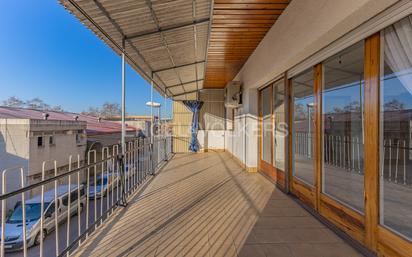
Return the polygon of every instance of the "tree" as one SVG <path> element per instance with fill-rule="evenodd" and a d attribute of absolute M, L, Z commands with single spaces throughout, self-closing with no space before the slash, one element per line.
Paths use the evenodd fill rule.
<path fill-rule="evenodd" d="M 110 117 L 117 116 L 121 115 L 121 109 L 119 104 L 117 103 L 113 103 L 105 102 L 102 107 L 100 113 L 101 116 L 106 117 Z"/>
<path fill-rule="evenodd" d="M 30 100 L 26 101 L 26 106 L 29 108 L 39 110 L 46 110 L 50 109 L 50 106 L 48 104 L 44 103 L 44 101 L 37 97 Z"/>
<path fill-rule="evenodd" d="M 336 113 L 345 113 L 356 112 L 360 112 L 360 106 L 359 101 L 353 101 L 351 102 L 350 102 L 342 108 L 340 107 L 335 106 L 333 109 L 333 112 Z"/>
<path fill-rule="evenodd" d="M 25 104 L 24 101 L 14 96 L 13 96 L 9 98 L 8 99 L 3 101 L 3 105 L 9 107 L 24 107 Z"/>
<path fill-rule="evenodd" d="M 404 110 L 405 106 L 404 103 L 403 103 L 396 99 L 392 99 L 384 104 L 384 110 L 387 111 L 399 111 Z"/>
<path fill-rule="evenodd" d="M 101 116 L 100 115 L 100 110 L 98 108 L 94 107 L 90 107 L 85 111 L 81 112 L 81 114 L 86 115 L 97 117 Z"/>
<path fill-rule="evenodd" d="M 57 105 L 50 108 L 51 111 L 64 112 L 63 108 L 59 105 Z"/>
<path fill-rule="evenodd" d="M 298 120 L 303 120 L 308 118 L 308 115 L 307 110 L 303 104 L 299 103 L 294 106 L 295 118 Z"/>

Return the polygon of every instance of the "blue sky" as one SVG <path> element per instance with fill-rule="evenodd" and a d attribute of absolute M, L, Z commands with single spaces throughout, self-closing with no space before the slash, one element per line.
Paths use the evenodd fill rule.
<path fill-rule="evenodd" d="M 61 105 L 66 111 L 81 112 L 90 106 L 97 107 L 108 101 L 120 103 L 121 99 L 121 59 L 108 47 L 55 0 L 0 0 L 0 31 L 2 36 L 0 40 L 0 102 L 12 96 L 26 100 L 38 97 L 51 105 Z M 150 113 L 150 109 L 144 105 L 150 98 L 150 85 L 144 80 L 131 68 L 127 66 L 126 75 L 126 106 L 128 114 L 141 115 Z M 154 100 L 164 104 L 164 99 L 155 91 Z M 169 116 L 171 112 L 171 102 L 167 101 L 166 108 Z"/>

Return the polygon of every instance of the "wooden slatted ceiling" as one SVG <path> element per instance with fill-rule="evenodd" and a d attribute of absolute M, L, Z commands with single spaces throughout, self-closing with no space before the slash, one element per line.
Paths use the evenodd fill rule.
<path fill-rule="evenodd" d="M 205 88 L 223 88 L 230 81 L 234 78 L 248 58 L 256 48 L 267 32 L 273 25 L 291 0 L 214 0 L 213 15 L 213 20 L 211 28 L 209 46 L 207 56 L 207 62 L 206 75 L 204 85 Z"/>

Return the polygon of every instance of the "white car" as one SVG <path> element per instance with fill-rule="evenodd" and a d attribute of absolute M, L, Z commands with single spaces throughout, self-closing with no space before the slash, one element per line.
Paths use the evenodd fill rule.
<path fill-rule="evenodd" d="M 68 195 L 69 185 L 60 185 L 57 189 L 57 201 L 55 201 L 55 190 L 53 189 L 44 193 L 44 210 L 43 237 L 55 229 L 55 216 L 56 206 L 57 204 L 58 218 L 58 222 L 63 224 L 67 219 L 68 203 L 69 193 Z M 18 250 L 23 248 L 23 229 L 22 206 L 21 202 L 18 202 L 13 211 L 6 220 L 5 225 L 5 239 L 4 244 L 5 250 L 9 251 Z M 41 237 L 40 239 L 41 202 L 41 194 L 25 201 L 26 217 L 26 235 L 27 247 L 29 247 L 40 243 Z M 78 212 L 78 194 L 77 185 L 71 185 L 70 188 L 71 193 L 70 198 L 70 216 Z M 85 193 L 84 186 L 80 185 L 80 210 L 81 212 L 85 203 Z"/>
<path fill-rule="evenodd" d="M 117 185 L 117 181 L 118 181 L 116 174 L 108 173 L 104 173 L 103 178 L 103 180 L 101 175 L 97 175 L 96 178 L 96 185 L 94 182 L 94 178 L 89 179 L 91 180 L 89 187 L 89 198 L 94 199 L 96 195 L 96 199 L 106 195 L 108 190 L 112 190 L 112 186 L 114 189 Z"/>

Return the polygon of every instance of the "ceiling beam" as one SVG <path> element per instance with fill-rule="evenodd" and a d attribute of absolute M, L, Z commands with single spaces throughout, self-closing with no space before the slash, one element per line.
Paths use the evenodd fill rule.
<path fill-rule="evenodd" d="M 164 32 L 170 31 L 178 29 L 206 23 L 208 23 L 210 19 L 208 18 L 204 18 L 206 19 L 195 20 L 191 22 L 178 25 L 170 27 L 164 28 L 160 28 L 160 26 L 157 30 L 148 32 L 139 33 L 132 35 L 127 36 L 124 38 L 129 39 L 134 39 L 146 36 Z"/>
<path fill-rule="evenodd" d="M 165 87 L 167 88 L 167 89 L 175 87 L 182 86 L 193 83 L 197 83 L 202 81 L 205 79 L 197 79 L 199 80 L 195 80 L 179 84 L 177 84 Z"/>
<path fill-rule="evenodd" d="M 162 69 L 152 71 L 154 72 L 152 73 L 157 73 L 165 71 L 174 69 L 181 68 L 193 65 L 201 64 L 205 62 L 206 61 L 200 61 L 196 62 L 180 65 L 175 66 Z"/>
<path fill-rule="evenodd" d="M 198 92 L 201 90 L 194 90 L 192 91 L 188 91 L 183 93 L 172 95 L 172 97 L 176 97 L 189 94 Z"/>

